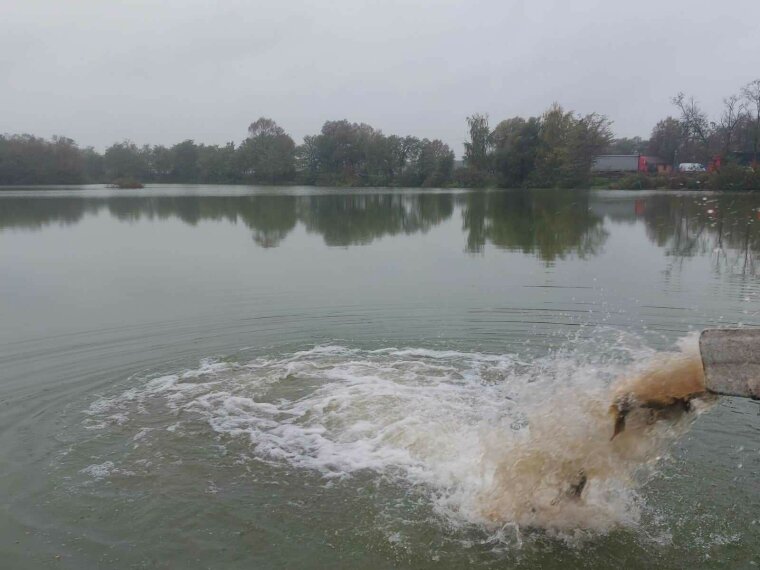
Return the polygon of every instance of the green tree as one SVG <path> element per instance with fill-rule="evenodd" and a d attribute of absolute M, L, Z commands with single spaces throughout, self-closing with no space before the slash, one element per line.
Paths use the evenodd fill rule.
<path fill-rule="evenodd" d="M 488 120 L 488 115 L 478 114 L 477 113 L 466 118 L 469 129 L 469 133 L 470 139 L 464 143 L 465 150 L 464 157 L 465 165 L 469 168 L 475 171 L 486 175 L 490 173 L 490 153 L 493 146 L 493 142 Z"/>
<path fill-rule="evenodd" d="M 592 113 L 585 116 L 574 118 L 569 128 L 565 144 L 566 148 L 562 170 L 562 176 L 561 185 L 567 187 L 578 187 L 587 186 L 590 181 L 591 167 L 595 156 L 599 155 L 609 144 L 612 139 L 611 126 L 610 121 L 603 115 Z"/>
<path fill-rule="evenodd" d="M 295 167 L 298 173 L 299 181 L 304 184 L 315 184 L 320 170 L 320 144 L 319 135 L 308 135 L 304 137 L 303 144 L 299 145 L 295 152 Z"/>
<path fill-rule="evenodd" d="M 230 142 L 223 146 L 211 145 L 200 145 L 197 150 L 198 154 L 197 162 L 198 176 L 198 181 L 206 183 L 229 183 L 238 181 L 242 178 L 236 170 L 236 165 L 235 161 L 236 151 L 234 143 Z"/>
<path fill-rule="evenodd" d="M 198 177 L 198 149 L 193 140 L 186 140 L 182 142 L 174 145 L 171 149 L 172 167 L 170 176 L 173 181 L 182 182 L 196 182 Z"/>
<path fill-rule="evenodd" d="M 415 165 L 418 175 L 419 185 L 423 187 L 438 187 L 446 185 L 450 181 L 454 163 L 454 153 L 446 144 L 437 139 L 431 141 L 427 139 L 423 139 L 420 143 L 419 151 Z"/>
<path fill-rule="evenodd" d="M 162 182 L 171 181 L 174 168 L 174 154 L 172 150 L 162 145 L 156 145 L 151 148 L 148 160 L 151 180 Z"/>
<path fill-rule="evenodd" d="M 51 146 L 53 162 L 48 180 L 62 183 L 75 184 L 83 182 L 85 179 L 84 161 L 80 150 L 75 142 L 70 138 L 59 136 L 53 136 Z"/>
<path fill-rule="evenodd" d="M 320 172 L 318 182 L 357 185 L 361 183 L 361 174 L 366 160 L 365 149 L 362 148 L 361 139 L 373 129 L 367 125 L 352 123 L 346 120 L 328 121 L 323 125 L 318 139 Z"/>
<path fill-rule="evenodd" d="M 653 129 L 648 143 L 647 150 L 648 154 L 659 157 L 674 165 L 677 158 L 677 154 L 684 142 L 685 136 L 682 124 L 676 119 L 672 117 L 667 117 L 657 123 Z"/>
<path fill-rule="evenodd" d="M 85 181 L 89 183 L 101 183 L 105 181 L 105 171 L 103 155 L 99 153 L 92 147 L 87 147 L 81 151 L 83 161 L 84 165 Z"/>
<path fill-rule="evenodd" d="M 107 148 L 104 154 L 104 161 L 106 176 L 109 182 L 121 178 L 131 178 L 137 180 L 146 180 L 149 174 L 149 163 L 147 153 L 140 149 L 132 142 L 127 140 L 123 142 L 114 144 Z"/>
<path fill-rule="evenodd" d="M 559 186 L 564 166 L 567 160 L 567 144 L 569 133 L 575 122 L 572 113 L 566 112 L 558 103 L 554 103 L 542 116 L 539 132 L 539 142 L 536 161 L 536 168 L 532 179 L 533 185 L 542 186 L 552 188 Z"/>
<path fill-rule="evenodd" d="M 51 141 L 29 135 L 14 135 L 10 136 L 0 136 L 0 184 L 77 184 L 85 181 L 85 165 L 82 153 L 73 140 L 65 137 L 54 136 Z"/>
<path fill-rule="evenodd" d="M 540 121 L 537 117 L 530 117 L 527 121 L 519 116 L 499 122 L 492 135 L 494 146 L 494 153 L 493 162 L 500 186 L 509 187 L 522 187 L 526 185 L 529 176 L 535 168 L 536 159 L 539 141 Z"/>
<path fill-rule="evenodd" d="M 258 182 L 276 183 L 291 180 L 294 174 L 295 144 L 292 138 L 274 121 L 262 116 L 248 127 L 249 136 L 241 145 L 238 150 L 241 168 L 244 174 L 249 176 Z"/>

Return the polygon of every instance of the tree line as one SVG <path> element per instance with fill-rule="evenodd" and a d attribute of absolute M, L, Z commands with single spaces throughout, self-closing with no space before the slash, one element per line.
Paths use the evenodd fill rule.
<path fill-rule="evenodd" d="M 468 118 L 469 140 L 465 143 L 464 168 L 456 177 L 465 186 L 537 187 L 588 187 L 594 183 L 592 167 L 594 157 L 600 154 L 641 154 L 659 157 L 666 164 L 677 167 L 678 163 L 687 162 L 707 164 L 719 156 L 723 170 L 701 180 L 650 180 L 668 187 L 680 187 L 692 182 L 717 188 L 760 189 L 760 170 L 757 165 L 760 153 L 760 78 L 747 84 L 736 93 L 724 98 L 720 115 L 711 118 L 693 97 L 680 92 L 670 100 L 676 113 L 659 121 L 652 130 L 650 137 L 614 138 L 611 123 L 606 116 L 595 113 L 580 115 L 566 111 L 556 103 L 540 116 L 526 118 L 516 117 L 501 121 L 492 130 L 487 115 L 476 114 Z"/>
<path fill-rule="evenodd" d="M 144 182 L 175 183 L 235 183 L 364 186 L 397 186 L 428 187 L 445 186 L 451 184 L 454 165 L 454 152 L 443 141 L 409 136 L 386 135 L 373 127 L 344 120 L 325 122 L 319 134 L 306 136 L 300 146 L 273 120 L 262 117 L 249 126 L 248 137 L 239 144 L 206 145 L 187 140 L 169 147 L 159 145 L 139 147 L 131 141 L 116 142 L 101 154 L 91 147 L 80 149 L 72 139 L 59 137 L 47 140 L 29 135 L 0 135 L 0 184 L 58 184 L 107 183 L 117 179 L 132 179 Z"/>
<path fill-rule="evenodd" d="M 603 152 L 613 140 L 611 123 L 606 116 L 594 113 L 583 116 L 564 110 L 562 106 L 555 103 L 539 117 L 516 117 L 501 121 L 491 131 L 488 115 L 476 114 L 467 118 L 470 138 L 465 144 L 464 167 L 457 176 L 464 186 L 485 186 L 554 188 L 558 187 L 575 188 L 588 186 L 591 179 L 591 167 L 595 156 Z"/>
<path fill-rule="evenodd" d="M 247 137 L 239 144 L 205 145 L 188 139 L 172 146 L 146 145 L 139 147 L 131 141 L 116 142 L 100 154 L 93 147 L 81 148 L 71 139 L 59 136 L 48 140 L 30 135 L 0 135 L 0 185 L 105 183 L 124 178 L 150 183 L 231 183 L 422 187 L 516 187 L 573 188 L 588 187 L 593 181 L 591 168 L 596 154 L 652 154 L 675 166 L 678 162 L 706 162 L 718 155 L 725 161 L 757 164 L 760 147 L 760 78 L 724 99 L 720 115 L 711 119 L 694 98 L 681 93 L 671 99 L 676 113 L 656 123 L 649 138 L 614 138 L 611 120 L 597 112 L 583 115 L 568 111 L 555 102 L 541 116 L 508 118 L 490 127 L 488 114 L 474 114 L 467 118 L 468 134 L 462 164 L 455 168 L 455 154 L 445 142 L 412 136 L 387 135 L 369 125 L 341 120 L 325 122 L 318 134 L 306 136 L 300 145 L 274 120 L 263 117 L 249 125 Z"/>
<path fill-rule="evenodd" d="M 660 157 L 669 164 L 684 162 L 707 163 L 718 155 L 724 160 L 733 160 L 745 163 L 757 163 L 760 158 L 760 78 L 743 86 L 735 93 L 723 98 L 722 107 L 717 116 L 710 117 L 693 96 L 679 93 L 670 100 L 676 113 L 659 121 L 654 127 L 648 140 L 638 137 L 617 139 L 611 143 L 609 150 L 614 154 L 643 153 Z"/>

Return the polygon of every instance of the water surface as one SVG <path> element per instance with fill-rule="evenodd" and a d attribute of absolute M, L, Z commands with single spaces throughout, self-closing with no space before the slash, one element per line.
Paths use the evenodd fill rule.
<path fill-rule="evenodd" d="M 760 416 L 751 402 L 727 399 L 697 418 L 691 430 L 633 482 L 592 496 L 598 523 L 568 528 L 527 528 L 482 517 L 489 465 L 509 460 L 507 438 L 526 429 L 536 409 L 560 429 L 571 430 L 585 401 L 632 367 L 708 325 L 760 326 L 760 197 L 740 194 L 371 190 L 189 186 L 158 186 L 132 192 L 86 187 L 0 190 L 0 459 L 0 555 L 13 567 L 367 567 L 378 568 L 545 567 L 749 567 L 760 562 Z"/>

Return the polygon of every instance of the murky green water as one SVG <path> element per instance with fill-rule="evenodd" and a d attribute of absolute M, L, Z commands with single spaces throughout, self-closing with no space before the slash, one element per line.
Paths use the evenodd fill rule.
<path fill-rule="evenodd" d="M 491 466 L 511 459 L 503 439 L 526 428 L 537 409 L 555 429 L 572 430 L 583 401 L 634 365 L 707 326 L 760 323 L 760 196 L 642 193 L 372 191 L 164 186 L 135 191 L 72 188 L 0 191 L 0 559 L 4 568 L 527 568 L 756 567 L 760 562 L 760 414 L 752 402 L 724 399 L 632 482 L 589 489 L 589 508 L 572 528 L 532 528 L 483 516 Z"/>

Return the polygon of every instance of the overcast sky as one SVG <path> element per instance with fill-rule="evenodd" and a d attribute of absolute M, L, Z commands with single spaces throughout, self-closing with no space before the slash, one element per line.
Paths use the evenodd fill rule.
<path fill-rule="evenodd" d="M 466 132 L 465 116 L 477 112 L 489 113 L 492 126 L 505 117 L 539 114 L 555 100 L 580 113 L 596 111 L 611 117 L 617 136 L 648 135 L 656 121 L 673 111 L 668 99 L 680 90 L 695 96 L 711 114 L 719 114 L 722 98 L 760 75 L 760 0 L 617 1 L 607 0 L 402 0 L 137 1 L 129 0 L 0 0 L 0 132 L 69 136 L 82 145 L 102 149 L 116 140 L 168 145 L 189 138 L 206 143 L 238 142 L 245 137 L 247 125 L 261 115 L 273 118 L 297 140 L 320 129 L 325 120 L 344 118 L 373 125 L 387 133 L 444 139 L 459 155 Z"/>

